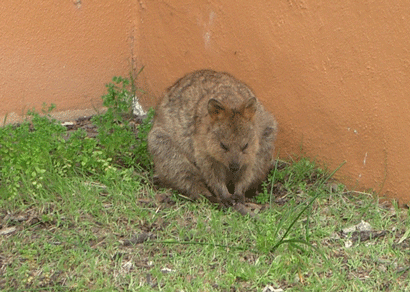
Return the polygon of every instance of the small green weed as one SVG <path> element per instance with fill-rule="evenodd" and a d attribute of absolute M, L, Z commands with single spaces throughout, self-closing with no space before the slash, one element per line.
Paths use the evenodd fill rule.
<path fill-rule="evenodd" d="M 48 116 L 41 116 L 33 111 L 29 111 L 28 115 L 31 119 L 18 126 L 8 125 L 0 129 L 0 179 L 1 183 L 0 192 L 3 199 L 12 200 L 19 192 L 23 185 L 29 190 L 38 190 L 43 188 L 47 178 L 47 172 L 53 171 L 53 165 L 50 153 L 54 152 L 63 141 L 62 135 L 65 131 L 64 127 L 58 124 Z M 54 108 L 54 105 L 49 107 L 48 112 Z"/>
<path fill-rule="evenodd" d="M 17 203 L 16 198 L 20 201 L 29 201 L 47 190 L 53 183 L 52 177 L 56 175 L 70 177 L 78 175 L 92 176 L 104 181 L 117 176 L 113 173 L 122 170 L 118 169 L 124 166 L 128 169 L 151 170 L 151 161 L 147 148 L 147 137 L 154 113 L 153 108 L 149 110 L 146 118 L 137 127 L 136 136 L 131 122 L 132 96 L 130 80 L 120 77 L 113 77 L 113 83 L 107 85 L 108 93 L 103 96 L 104 105 L 108 107 L 108 111 L 103 114 L 93 117 L 93 121 L 98 127 L 98 135 L 97 139 L 88 138 L 86 132 L 82 129 L 67 134 L 66 128 L 50 117 L 50 112 L 56 107 L 43 105 L 43 116 L 33 110 L 28 112 L 28 119 L 18 126 L 8 125 L 0 129 L 0 198 L 9 200 L 10 202 Z"/>
<path fill-rule="evenodd" d="M 130 84 L 130 79 L 119 77 L 114 77 L 112 83 L 107 84 L 108 93 L 102 97 L 104 106 L 108 106 L 108 110 L 104 113 L 93 117 L 92 121 L 98 128 L 98 133 L 97 140 L 108 156 L 113 158 L 115 163 L 127 167 L 131 167 L 139 165 L 143 169 L 148 170 L 152 168 L 152 163 L 147 148 L 147 136 L 151 128 L 152 121 L 154 114 L 154 110 L 150 108 L 145 119 L 138 127 L 138 133 L 136 137 L 133 130 L 133 123 L 129 123 L 135 94 L 131 91 L 133 87 Z"/>

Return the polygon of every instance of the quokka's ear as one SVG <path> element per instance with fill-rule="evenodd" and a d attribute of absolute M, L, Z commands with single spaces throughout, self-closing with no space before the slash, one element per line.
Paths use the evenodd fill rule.
<path fill-rule="evenodd" d="M 215 120 L 215 119 L 219 119 L 226 114 L 225 113 L 226 110 L 223 104 L 219 101 L 213 98 L 209 100 L 208 105 L 208 112 L 211 118 Z"/>
<path fill-rule="evenodd" d="M 257 102 L 255 97 L 252 97 L 242 105 L 240 111 L 243 116 L 244 117 L 249 120 L 252 120 L 255 114 L 257 107 Z"/>

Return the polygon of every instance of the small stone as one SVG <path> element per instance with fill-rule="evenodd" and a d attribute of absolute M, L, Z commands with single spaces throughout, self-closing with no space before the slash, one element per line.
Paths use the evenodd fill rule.
<path fill-rule="evenodd" d="M 273 287 L 269 285 L 265 287 L 262 291 L 263 292 L 283 292 L 284 290 L 280 288 L 273 288 Z"/>
<path fill-rule="evenodd" d="M 173 270 L 168 268 L 165 268 L 161 269 L 161 272 L 164 274 L 172 273 L 176 271 Z"/>
<path fill-rule="evenodd" d="M 10 227 L 8 228 L 4 228 L 0 230 L 0 235 L 7 235 L 12 233 L 16 231 L 16 228 L 14 227 Z"/>

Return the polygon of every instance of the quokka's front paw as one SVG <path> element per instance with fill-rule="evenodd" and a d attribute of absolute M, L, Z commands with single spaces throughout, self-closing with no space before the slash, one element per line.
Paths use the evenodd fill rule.
<path fill-rule="evenodd" d="M 225 195 L 221 195 L 220 198 L 220 205 L 224 207 L 229 207 L 234 206 L 232 205 L 236 202 L 233 199 L 233 195 L 229 194 Z"/>
<path fill-rule="evenodd" d="M 245 197 L 244 194 L 235 193 L 232 195 L 232 199 L 234 203 L 242 203 L 242 205 L 245 201 Z"/>
<path fill-rule="evenodd" d="M 222 202 L 225 207 L 229 207 L 233 206 L 238 203 L 239 203 L 243 204 L 245 200 L 244 199 L 244 195 L 240 194 L 232 194 L 234 195 L 229 194 L 229 196 L 226 196 L 222 198 Z"/>
<path fill-rule="evenodd" d="M 242 215 L 244 216 L 248 215 L 253 218 L 255 218 L 257 219 L 258 217 L 249 207 L 244 204 L 240 203 L 236 203 L 231 207 Z"/>

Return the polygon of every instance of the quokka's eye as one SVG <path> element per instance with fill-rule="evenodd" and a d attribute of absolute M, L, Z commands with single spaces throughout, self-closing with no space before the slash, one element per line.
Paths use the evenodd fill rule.
<path fill-rule="evenodd" d="M 224 151 L 228 151 L 229 149 L 226 145 L 221 142 L 220 141 L 220 146 Z"/>
<path fill-rule="evenodd" d="M 248 147 L 248 143 L 247 143 L 240 149 L 243 151 L 245 151 Z"/>

